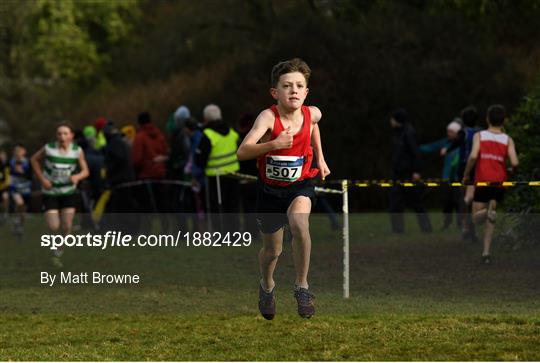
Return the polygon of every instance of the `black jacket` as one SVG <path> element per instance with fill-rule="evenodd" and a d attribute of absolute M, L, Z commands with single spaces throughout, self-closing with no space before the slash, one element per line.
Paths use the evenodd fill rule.
<path fill-rule="evenodd" d="M 417 140 L 416 132 L 412 125 L 408 123 L 404 123 L 401 128 L 394 129 L 392 161 L 392 173 L 394 179 L 407 179 L 411 178 L 412 174 L 421 170 L 421 163 L 419 150 L 419 146 Z"/>
<path fill-rule="evenodd" d="M 108 183 L 113 186 L 126 182 L 135 181 L 135 175 L 132 161 L 130 148 L 126 141 L 125 142 L 119 133 L 115 133 L 107 136 L 107 145 L 104 147 L 105 163 Z"/>

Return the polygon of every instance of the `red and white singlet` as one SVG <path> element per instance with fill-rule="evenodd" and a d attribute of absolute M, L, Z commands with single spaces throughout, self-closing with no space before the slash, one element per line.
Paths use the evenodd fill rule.
<path fill-rule="evenodd" d="M 288 186 L 300 181 L 313 178 L 318 174 L 319 169 L 311 167 L 313 159 L 313 150 L 311 146 L 311 114 L 308 106 L 302 106 L 303 122 L 302 126 L 299 132 L 293 136 L 293 143 L 291 148 L 287 149 L 274 150 L 257 158 L 257 162 L 259 170 L 259 176 L 263 183 L 272 186 Z M 277 106 L 273 105 L 271 108 L 275 116 L 274 124 L 270 140 L 277 138 L 284 128 L 280 118 Z"/>
<path fill-rule="evenodd" d="M 475 182 L 501 182 L 505 181 L 507 177 L 506 166 L 506 162 L 508 151 L 509 136 L 504 133 L 494 133 L 487 130 L 480 131 L 480 149 L 476 169 Z"/>

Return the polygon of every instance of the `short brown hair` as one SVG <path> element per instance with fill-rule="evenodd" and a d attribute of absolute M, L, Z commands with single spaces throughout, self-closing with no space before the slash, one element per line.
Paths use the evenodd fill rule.
<path fill-rule="evenodd" d="M 55 129 L 56 131 L 61 127 L 67 127 L 73 134 L 74 132 L 74 128 L 70 121 L 62 121 L 58 123 L 57 124 Z"/>
<path fill-rule="evenodd" d="M 489 123 L 493 126 L 502 126 L 505 120 L 506 116 L 506 111 L 503 105 L 495 104 L 493 105 L 492 105 L 488 108 L 487 113 Z"/>
<path fill-rule="evenodd" d="M 275 87 L 277 84 L 281 75 L 289 73 L 298 72 L 302 74 L 305 78 L 307 83 L 311 74 L 311 70 L 309 66 L 302 59 L 298 58 L 294 58 L 289 60 L 280 62 L 272 68 L 271 77 L 271 86 Z"/>

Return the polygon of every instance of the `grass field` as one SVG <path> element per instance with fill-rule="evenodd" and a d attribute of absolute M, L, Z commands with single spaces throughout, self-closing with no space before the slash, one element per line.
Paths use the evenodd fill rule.
<path fill-rule="evenodd" d="M 285 246 L 277 271 L 277 318 L 269 323 L 257 315 L 257 243 L 248 248 L 132 248 L 101 251 L 84 249 L 69 249 L 64 257 L 65 271 L 104 271 L 141 274 L 142 284 L 134 287 L 59 286 L 45 287 L 39 285 L 39 271 L 54 271 L 50 265 L 48 251 L 39 246 L 39 236 L 43 232 L 41 218 L 36 216 L 28 222 L 23 243 L 15 242 L 6 227 L 0 228 L 0 360 L 540 360 L 540 249 L 532 248 L 510 251 L 495 247 L 495 265 L 485 267 L 479 264 L 480 245 L 462 242 L 457 231 L 427 235 L 419 233 L 413 216 L 408 216 L 409 234 L 397 237 L 388 233 L 388 216 L 383 214 L 351 215 L 351 299 L 342 299 L 342 248 L 340 232 L 331 232 L 323 216 L 313 216 L 311 221 L 314 241 L 310 282 L 317 299 L 317 313 L 310 321 L 298 318 L 292 291 L 294 272 L 289 244 Z M 440 216 L 432 215 L 437 226 Z"/>

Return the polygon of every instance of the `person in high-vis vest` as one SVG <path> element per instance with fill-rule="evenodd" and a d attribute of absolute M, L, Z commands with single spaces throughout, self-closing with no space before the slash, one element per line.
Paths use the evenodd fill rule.
<path fill-rule="evenodd" d="M 231 233 L 239 228 L 238 215 L 233 215 L 233 213 L 238 213 L 238 181 L 225 175 L 239 171 L 240 167 L 236 154 L 239 141 L 239 136 L 237 132 L 223 121 L 220 108 L 217 105 L 211 104 L 205 107 L 203 111 L 203 135 L 199 144 L 195 159 L 195 163 L 204 170 L 207 182 L 205 186 L 206 206 L 206 212 L 212 214 L 223 213 L 227 220 L 225 224 Z M 212 227 L 217 227 L 214 223 Z"/>

